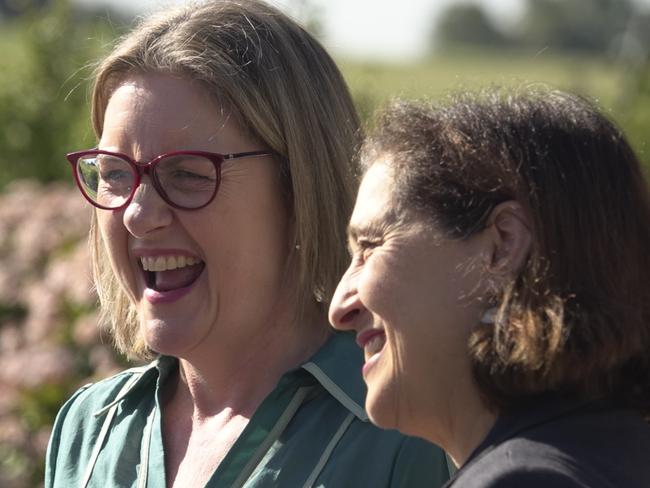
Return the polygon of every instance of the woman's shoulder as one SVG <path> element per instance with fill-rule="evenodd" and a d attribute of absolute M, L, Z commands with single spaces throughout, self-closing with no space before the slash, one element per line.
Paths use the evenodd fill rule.
<path fill-rule="evenodd" d="M 571 416 L 554 422 L 541 424 L 493 446 L 487 448 L 458 473 L 456 480 L 450 486 L 454 488 L 525 487 L 601 487 L 624 486 L 632 488 L 650 487 L 650 466 L 645 459 L 650 448 L 650 429 L 639 416 L 630 411 L 616 410 L 592 415 Z"/>
<path fill-rule="evenodd" d="M 455 488 L 518 488 L 522 486 L 529 488 L 541 488 L 551 486 L 559 488 L 573 488 L 589 486 L 583 483 L 582 467 L 572 457 L 568 456 L 555 446 L 522 437 L 516 437 L 488 449 L 472 462 L 462 468 L 454 479 L 448 486 Z M 592 486 L 602 486 L 598 484 Z"/>
<path fill-rule="evenodd" d="M 152 368 L 152 365 L 133 367 L 96 382 L 89 383 L 77 389 L 61 408 L 59 415 L 73 413 L 83 418 L 89 415 L 93 416 L 98 412 L 114 403 L 119 397 L 124 395 L 128 391 L 129 387 L 135 384 L 143 375 L 147 371 Z"/>
<path fill-rule="evenodd" d="M 96 431 L 95 426 L 101 423 L 101 417 L 114 405 L 118 403 L 123 406 L 129 402 L 121 402 L 137 385 L 139 392 L 146 394 L 147 388 L 141 388 L 139 384 L 147 372 L 155 368 L 155 361 L 149 365 L 130 368 L 97 382 L 87 384 L 78 388 L 59 410 L 53 426 L 50 443 L 57 443 L 71 435 L 76 438 L 80 433 Z"/>
<path fill-rule="evenodd" d="M 74 477 L 80 475 L 79 469 L 90 457 L 93 444 L 99 433 L 107 413 L 115 405 L 124 406 L 127 402 L 122 402 L 126 395 L 137 385 L 147 372 L 155 368 L 155 362 L 147 366 L 131 368 L 95 383 L 90 383 L 78 388 L 60 409 L 55 420 L 46 455 L 45 486 L 53 486 L 56 471 Z M 66 478 L 66 485 L 76 485 L 76 480 L 74 483 Z M 76 452 L 74 457 L 65 453 Z M 138 392 L 147 390 L 138 388 Z"/>

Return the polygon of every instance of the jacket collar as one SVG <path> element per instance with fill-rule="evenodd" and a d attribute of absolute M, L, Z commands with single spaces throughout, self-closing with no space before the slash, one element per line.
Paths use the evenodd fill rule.
<path fill-rule="evenodd" d="M 499 415 L 494 425 L 480 445 L 475 449 L 467 460 L 466 465 L 475 459 L 483 455 L 496 446 L 524 432 L 558 419 L 564 417 L 592 411 L 597 411 L 614 408 L 613 404 L 609 401 L 604 399 L 585 399 L 557 393 L 545 393 L 532 396 L 524 403 L 511 411 Z"/>
<path fill-rule="evenodd" d="M 327 391 L 348 410 L 362 421 L 367 421 L 368 417 L 363 407 L 366 394 L 366 387 L 359 373 L 363 364 L 363 357 L 361 351 L 356 344 L 352 333 L 336 332 L 328 340 L 308 361 L 299 368 L 309 373 Z M 165 379 L 178 365 L 177 359 L 169 356 L 159 356 L 147 365 L 131 368 L 122 374 L 130 374 L 131 379 L 112 401 L 93 415 L 98 416 L 104 413 L 114 405 L 119 403 L 142 384 L 155 380 L 159 389 Z"/>
<path fill-rule="evenodd" d="M 307 362 L 302 365 L 302 369 L 308 372 L 336 399 L 347 409 L 362 421 L 367 421 L 368 417 L 363 406 L 365 402 L 366 388 L 360 373 L 363 362 L 362 352 L 356 344 L 353 335 L 347 332 L 340 332 L 332 335 L 326 343 Z"/>

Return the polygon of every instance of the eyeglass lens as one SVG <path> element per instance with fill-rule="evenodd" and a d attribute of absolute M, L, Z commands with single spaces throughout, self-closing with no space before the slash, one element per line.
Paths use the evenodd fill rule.
<path fill-rule="evenodd" d="M 164 193 L 163 198 L 178 206 L 186 208 L 198 208 L 208 203 L 214 194 L 218 180 L 216 165 L 208 158 L 196 155 L 181 154 L 166 157 L 155 163 L 154 169 L 155 177 Z M 106 208 L 118 208 L 124 205 L 132 195 L 137 175 L 135 168 L 127 161 L 117 156 L 102 154 L 91 154 L 79 158 L 77 164 L 77 173 L 84 193 L 93 201 Z"/>

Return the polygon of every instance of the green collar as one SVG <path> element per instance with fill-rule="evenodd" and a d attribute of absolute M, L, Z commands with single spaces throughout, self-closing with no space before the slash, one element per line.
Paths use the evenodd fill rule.
<path fill-rule="evenodd" d="M 280 380 L 298 374 L 302 370 L 307 371 L 327 391 L 349 411 L 362 421 L 367 421 L 368 417 L 363 407 L 366 393 L 366 388 L 359 372 L 363 363 L 362 353 L 355 343 L 354 337 L 351 333 L 343 332 L 338 332 L 333 334 L 323 346 L 308 360 L 298 368 L 287 372 Z M 114 405 L 119 403 L 135 391 L 143 384 L 155 379 L 158 389 L 167 377 L 177 366 L 179 360 L 170 356 L 160 356 L 147 365 L 133 368 L 127 371 L 137 376 L 114 400 L 93 415 L 98 416 L 104 413 Z"/>

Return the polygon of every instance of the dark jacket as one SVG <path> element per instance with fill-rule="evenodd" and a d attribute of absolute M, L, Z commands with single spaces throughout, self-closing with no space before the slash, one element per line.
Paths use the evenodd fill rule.
<path fill-rule="evenodd" d="M 578 401 L 565 399 L 558 396 L 541 396 L 525 407 L 499 418 L 484 440 L 471 455 L 467 462 L 445 486 L 456 488 L 570 488 L 580 487 L 601 488 L 650 488 L 650 427 L 637 412 L 618 408 L 606 401 Z"/>

